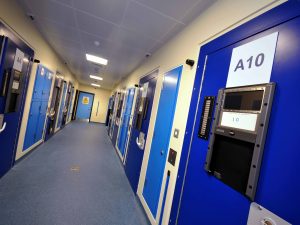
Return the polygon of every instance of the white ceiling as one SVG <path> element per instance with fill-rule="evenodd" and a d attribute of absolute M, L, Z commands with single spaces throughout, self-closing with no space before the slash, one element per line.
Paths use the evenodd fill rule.
<path fill-rule="evenodd" d="M 124 77 L 128 75 L 139 65 L 144 61 L 146 53 L 153 53 L 172 37 L 176 34 L 208 7 L 217 0 L 17 0 L 28 14 L 32 14 L 35 18 L 34 22 L 49 43 L 67 64 L 69 68 L 76 76 L 80 83 L 89 84 L 93 81 L 89 77 L 90 74 L 100 75 L 104 80 L 99 82 L 103 88 L 110 89 Z M 109 60 L 108 65 L 104 67 L 99 67 L 87 62 L 85 58 L 85 53 L 94 54 Z M 98 41 L 100 45 L 96 46 L 94 41 Z"/>

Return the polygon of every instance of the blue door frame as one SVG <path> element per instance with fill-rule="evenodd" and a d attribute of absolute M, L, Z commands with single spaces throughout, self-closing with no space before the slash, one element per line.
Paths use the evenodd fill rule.
<path fill-rule="evenodd" d="M 300 56 L 299 48 L 300 44 L 300 1 L 291 0 L 279 6 L 205 45 L 201 49 L 190 107 L 184 142 L 181 155 L 177 180 L 170 218 L 170 224 L 222 224 L 226 225 L 237 224 L 246 224 L 251 202 L 242 195 L 204 172 L 204 166 L 208 141 L 201 140 L 196 136 L 200 121 L 198 105 L 202 107 L 205 95 L 217 95 L 217 90 L 225 85 L 232 48 L 256 39 L 267 34 L 278 31 L 279 35 L 277 47 L 271 79 L 277 85 L 265 148 L 263 161 L 255 201 L 284 219 L 293 224 L 300 224 L 299 210 L 300 206 L 299 192 L 300 186 L 299 179 L 294 179 L 300 169 L 300 165 L 295 158 L 299 158 L 299 153 L 297 149 L 299 137 L 298 133 L 280 132 L 284 130 L 297 130 L 296 124 L 300 124 L 299 117 L 293 117 L 293 121 L 282 119 L 294 115 L 298 115 L 300 111 L 298 104 L 291 108 L 293 99 L 299 99 L 299 78 L 300 68 L 298 60 Z M 203 87 L 200 94 L 202 75 L 204 71 Z M 213 74 L 219 74 L 218 78 L 213 79 Z M 283 56 L 286 60 L 281 60 Z M 205 68 L 206 58 L 207 64 Z"/>
<path fill-rule="evenodd" d="M 157 211 L 158 205 L 161 189 L 168 150 L 174 116 L 176 105 L 180 81 L 182 70 L 182 65 L 166 73 L 164 76 L 163 86 L 161 91 L 154 131 L 147 168 L 143 192 L 143 196 L 148 205 L 153 216 L 156 218 Z"/>
<path fill-rule="evenodd" d="M 125 109 L 123 113 L 121 121 L 121 125 L 118 139 L 117 148 L 121 155 L 124 157 L 126 144 L 128 139 L 129 122 L 130 120 L 133 103 L 135 94 L 135 88 L 132 88 L 128 90 L 127 96 L 125 102 L 126 102 Z"/>
<path fill-rule="evenodd" d="M 77 106 L 76 117 L 76 119 L 82 119 L 86 120 L 87 118 L 89 121 L 91 116 L 93 104 L 94 98 L 94 94 L 86 92 L 80 91 L 79 94 Z"/>
<path fill-rule="evenodd" d="M 143 159 L 144 151 L 139 148 L 135 140 L 139 137 L 140 132 L 144 132 L 146 141 L 147 136 L 150 119 L 156 85 L 158 74 L 158 70 L 155 71 L 146 76 L 141 79 L 139 83 L 140 87 L 147 83 L 148 85 L 147 97 L 149 101 L 148 108 L 141 128 L 139 131 L 135 126 L 138 109 L 138 104 L 135 105 L 135 112 L 133 120 L 134 121 L 130 137 L 125 165 L 125 172 L 129 180 L 131 187 L 136 194 L 139 179 L 142 161 Z M 139 102 L 142 96 L 142 91 L 139 91 L 137 98 L 137 103 Z"/>

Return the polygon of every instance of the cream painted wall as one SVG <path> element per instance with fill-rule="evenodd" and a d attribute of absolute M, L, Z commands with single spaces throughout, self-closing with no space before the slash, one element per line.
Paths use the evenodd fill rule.
<path fill-rule="evenodd" d="M 105 123 L 106 119 L 107 112 L 109 101 L 109 99 L 111 95 L 111 91 L 105 90 L 105 89 L 90 87 L 92 86 L 80 85 L 79 88 L 80 92 L 81 91 L 89 92 L 95 94 L 94 99 L 94 101 L 92 109 L 91 122 Z M 99 106 L 98 108 L 98 104 L 99 102 Z"/>
<path fill-rule="evenodd" d="M 78 83 L 75 77 L 71 73 L 54 51 L 45 40 L 39 32 L 34 25 L 25 14 L 25 13 L 15 0 L 0 0 L 0 17 L 1 21 L 11 28 L 13 32 L 28 44 L 35 52 L 35 58 L 39 59 L 42 64 L 54 72 L 55 73 L 58 69 L 66 81 L 72 81 L 76 88 L 78 88 Z M 34 83 L 37 65 L 34 63 L 31 73 L 24 111 L 20 132 L 18 143 L 16 156 L 16 160 L 27 154 L 30 150 L 23 152 L 22 151 L 27 123 Z"/>
<path fill-rule="evenodd" d="M 143 161 L 138 190 L 138 194 L 149 218 L 152 224 L 158 224 L 159 217 L 154 219 L 142 195 L 146 170 L 150 151 L 159 99 L 163 75 L 167 71 L 182 64 L 184 65 L 175 114 L 172 131 L 176 128 L 180 130 L 179 139 L 171 137 L 170 142 L 170 147 L 178 152 L 178 158 L 175 167 L 170 164 L 166 164 L 164 180 L 166 177 L 166 171 L 171 170 L 171 175 L 163 217 L 163 224 L 168 224 L 178 169 L 180 156 L 184 138 L 186 124 L 192 91 L 194 79 L 197 67 L 196 65 L 192 68 L 184 64 L 187 58 L 193 59 L 197 62 L 200 47 L 209 41 L 223 34 L 278 5 L 286 1 L 284 0 L 262 0 L 258 1 L 236 0 L 219 0 L 212 5 L 195 20 L 155 53 L 146 61 L 115 88 L 116 90 L 133 85 L 145 74 L 155 68 L 159 67 L 159 77 L 153 105 Z M 163 191 L 162 191 L 157 215 L 160 215 L 162 201 Z M 163 185 L 162 190 L 165 190 Z"/>

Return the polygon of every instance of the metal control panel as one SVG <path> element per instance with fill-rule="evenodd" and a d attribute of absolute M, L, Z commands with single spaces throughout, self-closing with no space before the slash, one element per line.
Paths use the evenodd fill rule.
<path fill-rule="evenodd" d="M 248 217 L 247 225 L 290 225 L 292 224 L 284 220 L 277 215 L 268 210 L 260 205 L 254 202 L 250 204 L 250 209 Z"/>
<path fill-rule="evenodd" d="M 275 87 L 275 83 L 267 83 L 269 84 L 222 89 L 219 90 L 216 106 L 214 120 L 206 159 L 205 170 L 220 180 L 234 189 L 242 193 L 253 200 L 255 196 L 256 189 L 267 131 Z"/>

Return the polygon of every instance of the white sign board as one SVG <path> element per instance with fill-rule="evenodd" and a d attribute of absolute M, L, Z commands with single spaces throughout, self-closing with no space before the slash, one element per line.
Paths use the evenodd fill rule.
<path fill-rule="evenodd" d="M 259 84 L 264 83 L 269 83 L 271 75 L 275 53 L 278 36 L 278 32 L 276 32 L 243 45 L 233 49 L 232 53 L 230 66 L 227 80 L 226 87 L 233 87 L 251 85 Z"/>
<path fill-rule="evenodd" d="M 257 114 L 245 113 L 225 112 L 223 112 L 222 115 L 221 123 L 220 125 L 222 126 L 229 127 L 246 130 L 252 131 L 256 131 L 255 130 L 257 119 Z"/>
<path fill-rule="evenodd" d="M 13 69 L 14 69 L 20 72 L 22 71 L 23 61 L 23 60 L 25 56 L 25 55 L 22 51 L 17 48 L 16 50 L 16 54 L 14 60 Z"/>

